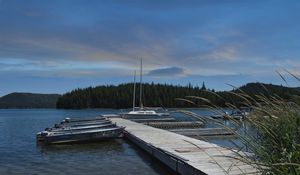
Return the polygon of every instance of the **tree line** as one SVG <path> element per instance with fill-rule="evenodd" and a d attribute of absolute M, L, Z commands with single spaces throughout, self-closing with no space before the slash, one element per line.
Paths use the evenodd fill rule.
<path fill-rule="evenodd" d="M 144 83 L 142 90 L 142 101 L 144 106 L 153 107 L 178 108 L 195 107 L 208 105 L 208 99 L 210 103 L 224 108 L 229 102 L 240 107 L 243 103 L 243 99 L 233 94 L 242 91 L 248 94 L 254 98 L 259 94 L 267 96 L 275 94 L 287 100 L 297 101 L 299 99 L 300 93 L 299 89 L 269 84 L 254 83 L 250 83 L 246 85 L 228 92 L 224 91 L 215 92 L 213 89 L 207 89 L 203 83 L 202 87 L 196 86 L 189 84 L 185 86 L 177 85 L 164 84 Z M 61 96 L 57 101 L 56 106 L 57 108 L 72 109 L 97 108 L 128 108 L 132 107 L 133 95 L 133 83 L 125 83 L 127 84 L 113 85 L 109 85 L 76 89 Z M 139 107 L 139 88 L 137 88 L 135 105 Z M 138 83 L 136 87 L 140 87 Z"/>

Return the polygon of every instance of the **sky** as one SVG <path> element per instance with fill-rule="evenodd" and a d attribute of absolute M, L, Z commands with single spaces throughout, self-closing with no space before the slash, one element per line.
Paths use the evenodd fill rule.
<path fill-rule="evenodd" d="M 189 83 L 200 86 L 205 82 L 206 87 L 218 90 L 229 90 L 233 88 L 227 84 L 238 86 L 251 82 L 260 82 L 287 85 L 276 72 L 277 71 L 285 77 L 289 86 L 300 86 L 300 82 L 296 81 L 288 75 L 288 71 L 300 77 L 300 1 L 262 0 L 163 0 L 151 0 L 147 1 L 139 0 L 71 0 L 0 0 L 0 96 L 13 92 L 56 93 L 62 94 L 73 89 L 92 86 L 132 82 L 134 69 L 139 71 L 140 58 L 143 58 L 143 79 L 147 82 L 164 83 L 180 85 L 185 85 Z"/>

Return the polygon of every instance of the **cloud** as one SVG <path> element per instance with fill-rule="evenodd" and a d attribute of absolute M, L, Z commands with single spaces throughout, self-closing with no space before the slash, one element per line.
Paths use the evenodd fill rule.
<path fill-rule="evenodd" d="M 58 77 L 72 78 L 81 77 L 79 78 L 99 77 L 124 76 L 131 75 L 132 70 L 129 68 L 123 65 L 118 62 L 112 61 L 104 61 L 100 63 L 94 63 L 78 61 L 60 60 L 56 61 L 40 60 L 35 60 L 11 59 L 4 59 L 0 61 L 0 77 L 6 75 L 4 74 L 9 74 L 17 76 L 26 76 L 43 77 L 47 77 L 60 78 Z"/>
<path fill-rule="evenodd" d="M 184 75 L 184 69 L 183 69 L 179 67 L 167 67 L 169 68 L 164 68 L 156 69 L 149 71 L 150 72 L 146 75 L 151 76 L 180 76 Z"/>
<path fill-rule="evenodd" d="M 300 2 L 290 3 L 278 1 L 206 1 L 192 1 L 188 3 L 179 0 L 171 1 L 102 1 L 92 0 L 88 2 L 81 0 L 71 2 L 62 0 L 49 2 L 33 0 L 22 1 L 14 0 L 0 0 L 0 79 L 10 74 L 17 78 L 23 76 L 38 77 L 71 78 L 78 77 L 83 79 L 103 77 L 107 77 L 107 82 L 116 82 L 116 77 L 126 75 L 131 80 L 133 69 L 139 69 L 139 57 L 143 57 L 144 69 L 151 80 L 163 81 L 168 78 L 176 83 L 193 76 L 220 76 L 215 79 L 223 80 L 221 76 L 242 75 L 252 75 L 258 78 L 262 75 L 267 76 L 274 74 L 274 70 L 282 68 L 290 70 L 299 70 L 300 44 L 300 23 L 297 22 L 300 17 L 299 8 Z M 234 83 L 239 78 L 235 78 L 229 81 L 228 83 Z M 298 75 L 298 71 L 293 71 Z"/>

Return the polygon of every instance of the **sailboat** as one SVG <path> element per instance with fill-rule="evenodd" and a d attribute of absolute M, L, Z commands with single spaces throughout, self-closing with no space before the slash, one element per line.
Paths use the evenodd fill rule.
<path fill-rule="evenodd" d="M 142 97 L 142 60 L 141 58 L 140 73 L 140 90 L 139 99 L 140 107 L 135 107 L 136 82 L 136 70 L 134 73 L 134 80 L 133 97 L 133 106 L 132 111 L 131 111 L 127 113 L 121 113 L 121 116 L 125 118 L 142 118 L 146 117 L 149 118 L 166 117 L 170 117 L 170 114 L 167 112 L 157 112 L 154 110 L 150 110 L 150 108 L 149 107 L 145 107 L 143 106 Z"/>

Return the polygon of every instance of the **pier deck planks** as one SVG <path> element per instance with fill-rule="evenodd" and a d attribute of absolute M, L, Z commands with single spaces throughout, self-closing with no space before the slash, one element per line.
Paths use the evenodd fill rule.
<path fill-rule="evenodd" d="M 112 121 L 117 123 L 118 126 L 125 126 L 126 135 L 130 140 L 137 144 L 143 149 L 157 158 L 174 170 L 182 174 L 210 174 L 219 175 L 227 174 L 231 175 L 242 174 L 256 174 L 257 170 L 251 166 L 241 162 L 227 156 L 234 156 L 234 153 L 230 150 L 211 143 L 195 139 L 160 129 L 155 128 L 120 118 L 111 118 Z"/>

